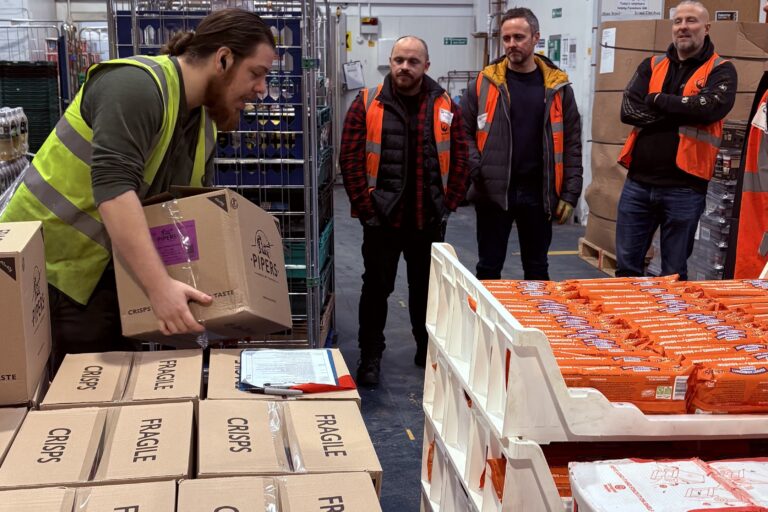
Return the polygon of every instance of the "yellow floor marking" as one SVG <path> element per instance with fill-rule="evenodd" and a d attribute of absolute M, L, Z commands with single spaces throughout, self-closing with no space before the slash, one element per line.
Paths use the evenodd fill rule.
<path fill-rule="evenodd" d="M 410 429 L 406 429 L 406 432 L 408 436 L 411 441 L 415 441 L 416 439 L 411 430 Z"/>

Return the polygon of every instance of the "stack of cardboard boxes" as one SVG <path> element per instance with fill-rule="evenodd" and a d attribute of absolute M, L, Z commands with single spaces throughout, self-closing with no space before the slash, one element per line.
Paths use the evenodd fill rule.
<path fill-rule="evenodd" d="M 86 503 L 84 510 L 96 510 L 95 503 L 114 508 L 137 506 L 136 498 L 163 511 L 201 511 L 234 506 L 252 493 L 255 502 L 272 503 L 277 511 L 332 510 L 322 506 L 360 506 L 359 510 L 380 510 L 377 496 L 381 490 L 382 470 L 361 415 L 356 392 L 343 399 L 323 400 L 323 393 L 290 400 L 244 392 L 226 393 L 237 386 L 232 351 L 214 351 L 215 360 L 226 361 L 225 365 L 211 365 L 212 382 L 221 382 L 220 395 L 236 395 L 238 399 L 202 400 L 202 356 L 199 350 L 173 350 L 157 352 L 67 355 L 41 406 L 42 410 L 10 409 L 0 416 L 0 455 L 6 454 L 0 465 L 0 512 L 5 503 L 29 506 L 40 501 L 41 510 L 60 510 L 53 504 Z M 337 351 L 333 351 L 340 376 L 349 371 Z M 35 498 L 19 489 L 47 488 Z M 175 485 L 180 481 L 177 509 Z M 212 479 L 210 484 L 191 479 Z M 230 486 L 233 492 L 220 492 Z M 238 510 L 264 510 L 246 507 Z"/>
<path fill-rule="evenodd" d="M 631 128 L 621 122 L 620 116 L 623 91 L 642 61 L 651 56 L 664 54 L 672 41 L 671 21 L 667 20 L 645 20 L 641 21 L 619 21 L 602 24 L 598 40 L 602 42 L 597 58 L 592 135 L 592 180 L 584 195 L 590 210 L 585 239 L 605 251 L 615 254 L 615 235 L 617 206 L 627 171 L 616 162 Z M 763 74 L 764 63 L 768 57 L 768 34 L 763 23 L 712 22 L 710 36 L 718 53 L 733 62 L 738 74 L 738 87 L 735 106 L 726 119 L 747 120 L 755 91 Z M 740 19 L 752 16 L 744 6 L 739 12 Z"/>
<path fill-rule="evenodd" d="M 0 406 L 22 405 L 0 409 L 0 512 L 138 510 L 199 512 L 214 510 L 277 511 L 379 510 L 382 470 L 359 410 L 360 397 L 356 390 L 304 395 L 291 399 L 239 391 L 239 350 L 213 350 L 209 367 L 209 400 L 205 400 L 203 356 L 193 337 L 179 337 L 173 343 L 194 345 L 195 349 L 152 352 L 119 352 L 67 355 L 48 390 L 45 368 L 52 347 L 43 241 L 40 223 L 0 224 L 0 319 L 4 324 L 0 362 Z M 155 243 L 172 277 L 187 281 L 214 296 L 214 305 L 193 311 L 213 336 L 244 338 L 291 327 L 281 241 L 273 219 L 238 195 L 228 191 L 205 193 L 145 208 Z M 117 277 L 124 332 L 149 341 L 161 339 L 149 303 L 129 270 L 118 261 Z M 349 371 L 338 349 L 331 354 L 337 374 L 349 378 Z"/>

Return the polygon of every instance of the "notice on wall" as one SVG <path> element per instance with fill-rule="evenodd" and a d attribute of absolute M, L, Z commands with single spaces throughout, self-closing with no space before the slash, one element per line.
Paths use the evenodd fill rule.
<path fill-rule="evenodd" d="M 616 33 L 616 27 L 612 28 L 604 29 L 602 33 L 601 44 L 601 55 L 599 71 L 600 74 L 610 73 L 614 72 L 615 55 Z"/>
<path fill-rule="evenodd" d="M 577 50 L 577 40 L 575 36 L 563 35 L 561 38 L 561 46 L 560 67 L 565 70 L 572 73 L 577 69 L 577 60 L 576 56 Z"/>
<path fill-rule="evenodd" d="M 663 18 L 663 4 L 662 0 L 603 0 L 601 18 L 602 22 L 611 21 L 635 19 L 659 19 Z"/>

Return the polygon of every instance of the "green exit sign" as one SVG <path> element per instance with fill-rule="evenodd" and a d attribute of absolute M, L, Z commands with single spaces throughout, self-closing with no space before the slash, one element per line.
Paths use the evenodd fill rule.
<path fill-rule="evenodd" d="M 468 38 L 462 37 L 444 37 L 444 45 L 467 45 L 468 43 Z"/>
<path fill-rule="evenodd" d="M 561 18 L 562 16 L 562 8 L 556 8 L 552 10 L 552 18 Z"/>

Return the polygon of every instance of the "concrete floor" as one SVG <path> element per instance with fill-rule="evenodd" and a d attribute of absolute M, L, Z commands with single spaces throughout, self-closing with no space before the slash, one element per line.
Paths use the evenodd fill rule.
<path fill-rule="evenodd" d="M 360 389 L 363 415 L 384 471 L 381 502 L 384 512 L 410 512 L 419 510 L 422 443 L 424 417 L 422 409 L 423 370 L 412 363 L 415 347 L 407 311 L 407 284 L 405 276 L 405 264 L 401 262 L 395 291 L 389 301 L 389 315 L 385 333 L 388 347 L 383 356 L 381 385 L 376 389 Z M 349 204 L 343 187 L 337 186 L 334 192 L 335 210 L 335 243 L 336 329 L 339 346 L 351 371 L 355 373 L 359 356 L 357 345 L 357 314 L 363 268 L 360 250 L 362 242 L 362 228 L 357 220 L 349 217 Z M 583 236 L 584 227 L 573 225 L 561 226 L 555 225 L 550 260 L 550 275 L 553 280 L 572 278 L 595 278 L 606 276 L 574 255 L 579 237 Z M 474 208 L 461 207 L 449 220 L 446 241 L 454 246 L 461 262 L 474 272 L 477 258 Z M 522 279 L 523 275 L 519 257 L 519 246 L 514 228 L 509 242 L 508 257 L 502 276 L 509 279 Z"/>

